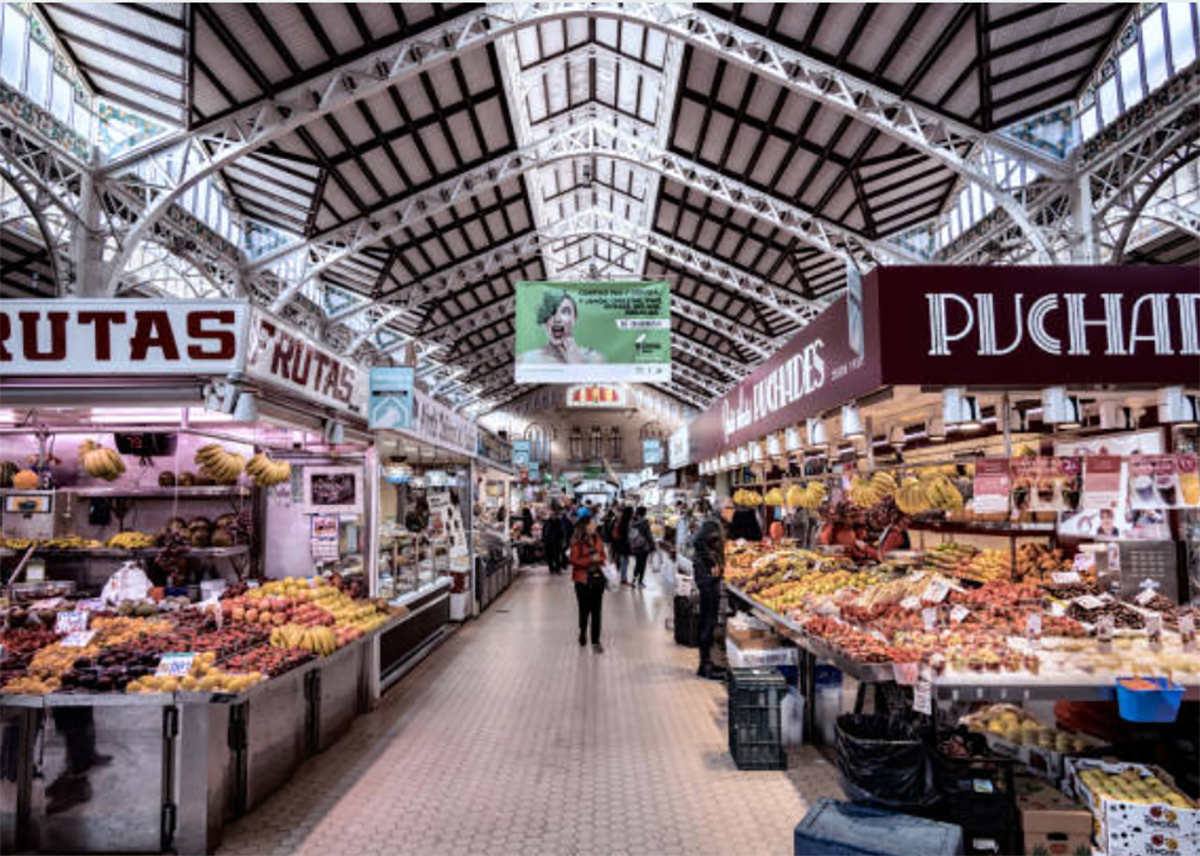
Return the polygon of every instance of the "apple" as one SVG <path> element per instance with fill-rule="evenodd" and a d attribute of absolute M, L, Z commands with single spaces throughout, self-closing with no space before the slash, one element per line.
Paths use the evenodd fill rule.
<path fill-rule="evenodd" d="M 245 612 L 245 620 L 250 623 L 258 623 L 259 612 L 256 608 L 251 608 Z"/>
<path fill-rule="evenodd" d="M 233 621 L 238 622 L 246 620 L 246 611 L 240 606 L 236 606 L 231 611 L 230 616 Z"/>

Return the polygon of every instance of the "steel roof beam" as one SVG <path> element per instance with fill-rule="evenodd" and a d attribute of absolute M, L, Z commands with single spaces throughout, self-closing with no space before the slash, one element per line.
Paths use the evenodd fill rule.
<path fill-rule="evenodd" d="M 935 111 L 927 109 L 689 5 L 645 2 L 606 6 L 588 2 L 534 4 L 496 4 L 470 12 L 399 43 L 347 63 L 319 77 L 193 131 L 156 139 L 105 166 L 102 175 L 109 180 L 120 180 L 123 174 L 136 171 L 135 183 L 145 192 L 146 208 L 124 234 L 121 250 L 106 267 L 105 279 L 112 292 L 134 248 L 173 202 L 199 181 L 240 158 L 313 122 L 479 47 L 546 20 L 576 17 L 602 17 L 642 24 L 712 53 L 801 95 L 849 115 L 935 159 L 992 195 L 1027 235 L 1039 253 L 1050 254 L 1036 227 L 1027 217 L 1020 203 L 996 183 L 996 168 L 1012 155 L 1036 163 L 1041 172 L 1057 176 L 1069 175 L 1070 168 L 1019 143 L 977 131 Z"/>

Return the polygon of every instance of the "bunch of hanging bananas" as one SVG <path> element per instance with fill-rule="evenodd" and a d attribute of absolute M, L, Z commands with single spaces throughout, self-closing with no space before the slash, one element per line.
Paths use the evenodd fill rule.
<path fill-rule="evenodd" d="M 272 629 L 269 640 L 270 646 L 276 648 L 304 648 L 322 657 L 333 653 L 338 649 L 337 635 L 330 628 L 322 626 L 312 627 L 305 627 L 295 624 L 286 624 Z"/>
<path fill-rule="evenodd" d="M 110 481 L 114 481 L 124 473 L 126 468 L 120 455 L 114 450 L 100 445 L 91 440 L 85 440 L 79 447 L 79 455 L 84 469 L 88 475 Z"/>
<path fill-rule="evenodd" d="M 755 507 L 761 505 L 763 501 L 763 496 L 756 491 L 740 489 L 733 494 L 734 503 L 741 506 Z"/>
<path fill-rule="evenodd" d="M 819 481 L 810 481 L 802 488 L 797 485 L 792 485 L 787 494 L 788 505 L 794 507 L 814 509 L 819 507 L 826 501 L 827 491 L 824 483 Z"/>
<path fill-rule="evenodd" d="M 264 453 L 260 452 L 251 457 L 244 470 L 252 477 L 256 486 L 261 487 L 268 487 L 288 481 L 291 475 L 291 467 L 289 462 L 276 462 L 272 460 Z"/>
<path fill-rule="evenodd" d="M 897 507 L 906 514 L 915 514 L 931 510 L 961 510 L 964 506 L 964 500 L 962 495 L 945 472 L 945 468 L 932 468 L 923 472 L 919 479 L 911 476 L 905 479 L 895 495 Z"/>
<path fill-rule="evenodd" d="M 218 444 L 209 444 L 199 448 L 194 459 L 201 470 L 218 484 L 227 485 L 235 484 L 245 468 L 245 459 L 239 454 L 230 452 Z"/>
<path fill-rule="evenodd" d="M 859 476 L 853 476 L 848 493 L 848 497 L 853 504 L 865 508 L 869 508 L 879 502 L 884 497 L 876 488 L 872 480 Z"/>
<path fill-rule="evenodd" d="M 905 478 L 895 496 L 897 506 L 904 514 L 911 515 L 930 510 L 932 506 L 920 479 L 910 476 Z"/>
<path fill-rule="evenodd" d="M 962 495 L 946 475 L 939 474 L 925 481 L 925 490 L 931 506 L 936 509 L 956 511 L 964 509 L 964 500 Z"/>

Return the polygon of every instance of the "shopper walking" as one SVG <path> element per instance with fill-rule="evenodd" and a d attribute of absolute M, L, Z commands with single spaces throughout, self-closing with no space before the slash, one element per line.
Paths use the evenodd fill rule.
<path fill-rule="evenodd" d="M 693 540 L 693 571 L 695 583 L 699 592 L 699 630 L 698 637 L 700 661 L 697 675 L 706 679 L 723 680 L 723 675 L 714 668 L 711 652 L 715 630 L 717 625 L 720 595 L 725 563 L 725 529 L 734 512 L 731 499 L 726 498 L 720 501 L 720 515 L 715 514 L 707 502 L 702 501 L 701 510 L 706 515 Z"/>
<path fill-rule="evenodd" d="M 582 514 L 571 536 L 570 560 L 579 616 L 579 643 L 582 648 L 587 644 L 589 622 L 591 643 L 596 653 L 603 653 L 604 649 L 601 643 L 601 618 L 603 598 L 607 582 L 602 569 L 606 558 L 604 546 L 597 531 L 595 520 L 590 514 Z"/>
<path fill-rule="evenodd" d="M 611 530 L 610 542 L 613 556 L 618 570 L 620 583 L 623 587 L 629 585 L 627 576 L 630 554 L 628 543 L 630 528 L 633 517 L 633 510 L 628 506 L 623 506 L 618 517 Z"/>
<path fill-rule="evenodd" d="M 569 526 L 557 502 L 552 502 L 549 518 L 544 521 L 542 531 L 542 538 L 548 567 L 550 575 L 559 575 L 563 572 L 565 565 L 564 546 L 570 535 Z"/>
<path fill-rule="evenodd" d="M 645 588 L 644 578 L 649 557 L 656 549 L 647 514 L 647 509 L 643 506 L 639 506 L 634 513 L 633 521 L 629 529 L 628 547 L 630 553 L 634 559 L 633 587 L 638 588 Z"/>

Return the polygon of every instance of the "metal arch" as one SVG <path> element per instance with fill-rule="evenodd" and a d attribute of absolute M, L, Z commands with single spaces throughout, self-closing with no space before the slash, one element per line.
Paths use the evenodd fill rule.
<path fill-rule="evenodd" d="M 1129 212 L 1123 219 L 1123 225 L 1112 246 L 1112 263 L 1117 264 L 1123 263 L 1127 244 L 1137 221 L 1162 185 L 1181 169 L 1200 157 L 1200 145 L 1193 139 L 1175 158 L 1141 188 L 1136 198 L 1124 208 Z"/>
<path fill-rule="evenodd" d="M 43 214 L 42 208 L 25 187 L 22 182 L 7 169 L 0 165 L 0 179 L 12 188 L 28 212 L 28 216 L 34 221 L 45 245 L 50 267 L 56 290 L 56 297 L 60 297 L 65 293 L 67 282 L 60 272 L 58 244 L 51 232 Z"/>
<path fill-rule="evenodd" d="M 605 7 L 589 1 L 546 4 L 495 4 L 460 17 L 403 42 L 342 65 L 320 77 L 189 133 L 174 134 L 148 144 L 102 169 L 103 177 L 114 181 L 123 171 L 138 166 L 137 186 L 143 189 L 147 203 L 143 214 L 125 234 L 120 252 L 107 267 L 105 280 L 113 291 L 133 248 L 171 203 L 198 181 L 247 154 L 319 118 L 371 96 L 471 50 L 544 20 L 577 17 L 603 17 L 640 24 L 704 49 L 802 95 L 851 116 L 935 159 L 992 195 L 1022 229 L 1039 252 L 1054 257 L 1017 201 L 997 185 L 993 177 L 998 155 L 1005 151 L 1035 163 L 1048 175 L 1067 174 L 1070 169 L 1015 142 L 981 132 L 926 109 L 688 5 L 644 2 Z"/>

